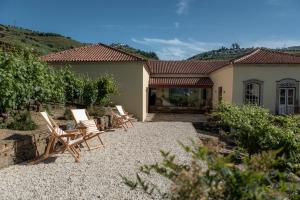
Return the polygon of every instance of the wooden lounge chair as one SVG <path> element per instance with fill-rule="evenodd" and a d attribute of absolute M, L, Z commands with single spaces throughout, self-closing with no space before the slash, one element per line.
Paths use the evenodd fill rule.
<path fill-rule="evenodd" d="M 123 117 L 117 113 L 116 114 L 113 110 L 111 113 L 114 120 L 114 122 L 116 125 L 116 126 L 120 127 L 120 126 L 124 128 L 125 131 L 127 131 L 129 127 L 128 126 Z"/>
<path fill-rule="evenodd" d="M 68 151 L 74 158 L 76 162 L 80 162 L 80 155 L 76 148 L 80 143 L 86 142 L 84 138 L 78 130 L 74 130 L 69 132 L 68 133 L 59 128 L 59 127 L 51 117 L 45 112 L 41 112 L 42 117 L 43 117 L 47 124 L 48 129 L 51 133 L 50 137 L 45 153 L 39 158 L 28 164 L 35 164 L 41 161 L 48 159 L 51 155 L 61 153 Z M 61 146 L 57 149 L 55 149 L 56 143 L 58 140 L 61 144 Z"/>
<path fill-rule="evenodd" d="M 104 147 L 103 141 L 101 140 L 100 135 L 100 134 L 104 133 L 104 131 L 100 131 L 97 126 L 97 124 L 94 120 L 90 118 L 86 110 L 84 109 L 73 109 L 71 110 L 74 120 L 75 118 L 76 126 L 77 128 L 82 129 L 83 135 L 84 133 L 84 138 L 88 140 L 92 138 L 97 137 L 100 142 L 100 144 L 96 146 L 91 147 L 88 143 L 89 142 L 86 143 L 89 150 L 95 149 L 97 148 Z"/>
<path fill-rule="evenodd" d="M 128 127 L 127 123 L 129 122 L 130 123 L 133 128 L 134 126 L 132 122 L 132 119 L 134 119 L 130 116 L 129 116 L 127 112 L 125 112 L 122 106 L 123 105 L 117 105 L 115 106 L 117 110 L 119 115 L 120 115 L 123 120 L 123 123 Z"/>

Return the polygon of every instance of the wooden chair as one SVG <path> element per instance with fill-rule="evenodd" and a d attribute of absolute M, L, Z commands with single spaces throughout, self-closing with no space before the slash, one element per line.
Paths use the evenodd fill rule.
<path fill-rule="evenodd" d="M 122 106 L 123 105 L 117 105 L 115 106 L 118 112 L 119 116 L 123 119 L 123 123 L 128 127 L 127 123 L 129 122 L 133 128 L 134 126 L 132 120 L 133 118 L 130 116 L 129 115 L 127 112 L 125 112 Z"/>
<path fill-rule="evenodd" d="M 104 147 L 103 141 L 101 139 L 100 134 L 104 133 L 104 131 L 100 131 L 97 126 L 97 123 L 92 119 L 90 117 L 85 109 L 72 109 L 71 111 L 74 119 L 76 123 L 76 127 L 82 130 L 83 135 L 85 139 L 89 140 L 97 136 L 100 143 L 99 145 L 91 147 L 86 141 L 86 143 L 89 150 L 96 149 L 102 147 Z"/>
<path fill-rule="evenodd" d="M 76 163 L 80 161 L 80 155 L 76 148 L 80 143 L 86 142 L 85 139 L 78 130 L 74 130 L 69 132 L 68 133 L 59 128 L 59 127 L 51 117 L 45 112 L 41 112 L 42 117 L 43 117 L 47 124 L 48 129 L 51 133 L 49 141 L 45 152 L 42 156 L 30 163 L 28 164 L 35 164 L 44 160 L 48 159 L 51 155 L 61 153 L 68 151 L 74 158 Z M 56 143 L 58 140 L 62 145 L 57 149 L 55 149 Z"/>
<path fill-rule="evenodd" d="M 113 120 L 116 126 L 120 127 L 120 126 L 124 128 L 125 131 L 127 131 L 129 127 L 128 126 L 124 119 L 121 115 L 118 114 L 113 111 L 110 113 L 112 114 Z"/>

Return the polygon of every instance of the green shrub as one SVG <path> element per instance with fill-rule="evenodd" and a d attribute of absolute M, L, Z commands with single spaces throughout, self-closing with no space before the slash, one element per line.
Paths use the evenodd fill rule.
<path fill-rule="evenodd" d="M 78 102 L 82 96 L 84 87 L 84 79 L 75 75 L 75 73 L 71 71 L 70 67 L 66 67 L 60 71 L 64 82 L 65 92 L 65 96 L 66 102 L 71 103 L 75 103 L 76 99 Z"/>
<path fill-rule="evenodd" d="M 7 128 L 7 124 L 3 122 L 0 122 L 0 129 L 4 129 Z"/>
<path fill-rule="evenodd" d="M 21 110 L 25 107 L 31 102 L 37 102 L 42 103 L 55 102 L 59 103 L 64 101 L 64 92 L 63 81 L 60 77 L 59 73 L 51 68 L 47 66 L 47 64 L 42 62 L 35 56 L 29 52 L 25 51 L 21 51 L 18 53 L 5 53 L 0 51 L 0 92 L 1 96 L 0 101 L 0 112 L 6 112 L 10 110 L 16 109 Z"/>
<path fill-rule="evenodd" d="M 97 79 L 93 80 L 87 77 L 82 77 L 78 76 L 68 67 L 61 70 L 55 70 L 44 62 L 41 62 L 38 58 L 28 51 L 21 50 L 17 53 L 5 53 L 0 50 L 0 92 L 1 96 L 0 101 L 0 113 L 5 113 L 14 110 L 23 110 L 25 107 L 30 109 L 30 103 L 35 102 L 39 104 L 56 103 L 65 103 L 65 101 L 72 104 L 77 103 L 81 103 L 86 106 L 101 105 L 108 105 L 111 101 L 111 97 L 118 94 L 118 85 L 112 75 L 105 74 Z"/>
<path fill-rule="evenodd" d="M 96 82 L 96 81 L 87 78 L 85 81 L 84 87 L 83 90 L 83 94 L 82 98 L 83 102 L 86 106 L 93 106 L 95 103 L 97 99 L 98 93 Z"/>
<path fill-rule="evenodd" d="M 30 112 L 26 111 L 24 112 L 19 112 L 15 113 L 13 117 L 13 121 L 12 122 L 8 124 L 7 128 L 15 130 L 21 130 L 23 131 L 34 130 L 38 127 L 37 126 L 32 119 L 31 116 Z"/>
<path fill-rule="evenodd" d="M 228 126 L 232 129 L 231 133 L 235 139 L 238 146 L 245 149 L 250 155 L 264 151 L 281 149 L 280 156 L 283 156 L 287 163 L 300 163 L 300 146 L 299 129 L 297 119 L 292 116 L 277 116 L 270 114 L 268 110 L 255 106 L 248 105 L 239 107 L 234 105 L 220 104 L 215 114 L 218 119 L 219 124 L 223 126 Z"/>
<path fill-rule="evenodd" d="M 119 89 L 118 84 L 112 75 L 106 74 L 97 79 L 96 82 L 98 92 L 97 97 L 97 103 L 101 105 L 106 106 L 110 104 L 111 102 L 111 98 L 114 94 L 115 95 L 119 94 Z"/>
<path fill-rule="evenodd" d="M 140 172 L 136 174 L 136 179 L 133 180 L 123 176 L 124 183 L 132 189 L 139 189 L 156 199 L 158 195 L 161 199 L 188 200 L 219 200 L 224 199 L 233 200 L 248 199 L 246 200 L 273 199 L 295 199 L 299 198 L 299 182 L 288 179 L 289 174 L 285 172 L 280 172 L 274 168 L 277 162 L 276 157 L 277 151 L 264 152 L 254 156 L 250 159 L 244 160 L 242 165 L 238 167 L 231 163 L 229 157 L 223 157 L 218 154 L 214 145 L 207 146 L 209 147 L 200 146 L 193 148 L 187 146 L 183 146 L 186 152 L 190 154 L 191 158 L 191 162 L 182 164 L 175 161 L 175 155 L 162 151 L 163 161 L 152 165 L 145 165 L 140 168 Z M 161 191 L 159 187 L 151 179 L 154 174 L 158 174 L 170 181 L 171 185 L 168 191 Z"/>

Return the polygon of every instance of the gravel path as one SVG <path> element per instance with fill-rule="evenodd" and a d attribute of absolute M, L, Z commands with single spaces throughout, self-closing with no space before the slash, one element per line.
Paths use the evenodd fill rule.
<path fill-rule="evenodd" d="M 154 122 L 146 123 L 136 122 L 135 127 L 126 132 L 119 130 L 112 132 L 108 132 L 103 135 L 103 140 L 106 146 L 102 149 L 92 150 L 91 152 L 85 151 L 81 152 L 81 163 L 74 163 L 74 159 L 67 153 L 58 155 L 52 158 L 46 163 L 42 163 L 30 166 L 24 165 L 16 165 L 0 170 L 0 199 L 95 199 L 150 199 L 150 197 L 139 191 L 131 191 L 127 186 L 123 184 L 120 174 L 129 177 L 133 177 L 138 170 L 139 166 L 156 162 L 161 160 L 159 149 L 167 150 L 177 154 L 177 160 L 182 161 L 187 160 L 187 156 L 176 141 L 180 141 L 186 144 L 190 142 L 190 139 L 196 139 L 197 133 L 191 123 L 183 122 Z M 167 183 L 162 177 L 153 177 L 156 183 L 164 189 L 169 188 Z"/>

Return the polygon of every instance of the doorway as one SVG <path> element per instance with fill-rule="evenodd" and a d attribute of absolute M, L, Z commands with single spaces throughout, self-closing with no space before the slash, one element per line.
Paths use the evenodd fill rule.
<path fill-rule="evenodd" d="M 279 114 L 294 114 L 295 106 L 295 88 L 279 88 L 279 110 L 278 108 Z"/>

